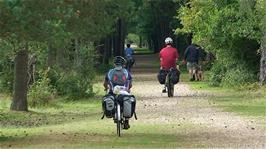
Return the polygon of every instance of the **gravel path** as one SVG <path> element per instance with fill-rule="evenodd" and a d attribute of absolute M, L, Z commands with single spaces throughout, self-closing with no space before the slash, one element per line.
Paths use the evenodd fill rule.
<path fill-rule="evenodd" d="M 242 117 L 233 113 L 225 112 L 221 109 L 216 108 L 213 103 L 211 103 L 209 99 L 216 95 L 210 93 L 202 92 L 190 89 L 188 85 L 184 82 L 182 82 L 175 86 L 175 94 L 173 98 L 168 98 L 166 94 L 161 93 L 163 86 L 159 84 L 156 78 L 156 73 L 159 69 L 151 66 L 148 70 L 140 65 L 152 63 L 156 57 L 156 55 L 149 56 L 136 56 L 136 60 L 137 64 L 133 70 L 132 75 L 133 73 L 134 80 L 132 92 L 138 99 L 137 108 L 137 113 L 141 123 L 172 124 L 179 126 L 189 124 L 193 124 L 193 129 L 187 129 L 181 132 L 176 132 L 178 135 L 186 137 L 188 142 L 208 145 L 212 148 L 266 148 L 266 132 L 264 127 L 265 125 L 265 117 L 260 119 L 248 117 Z"/>

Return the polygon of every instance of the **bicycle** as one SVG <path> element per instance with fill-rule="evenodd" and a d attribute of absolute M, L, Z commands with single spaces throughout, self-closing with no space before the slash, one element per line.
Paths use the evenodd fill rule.
<path fill-rule="evenodd" d="M 133 95 L 129 95 L 127 91 L 124 90 L 126 89 L 122 86 L 115 86 L 114 90 L 115 94 L 115 98 L 114 102 L 115 106 L 114 123 L 116 123 L 117 134 L 120 138 L 121 134 L 122 126 L 124 126 L 126 119 L 123 114 L 123 106 L 121 106 L 123 103 L 124 102 L 122 97 L 125 95 L 131 96 Z M 137 117 L 135 111 L 134 114 L 135 118 L 137 121 Z"/>
<path fill-rule="evenodd" d="M 167 91 L 168 97 L 173 97 L 174 93 L 174 84 L 173 84 L 170 76 L 171 72 L 173 69 L 174 68 L 170 68 L 169 72 L 168 70 L 167 72 L 165 86 Z"/>
<path fill-rule="evenodd" d="M 132 57 L 128 58 L 125 59 L 127 60 L 126 69 L 129 71 L 131 71 L 131 69 L 135 62 L 135 59 Z"/>

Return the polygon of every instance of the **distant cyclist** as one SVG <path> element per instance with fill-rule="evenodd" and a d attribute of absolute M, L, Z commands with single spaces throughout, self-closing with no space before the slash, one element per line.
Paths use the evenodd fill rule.
<path fill-rule="evenodd" d="M 134 49 L 130 47 L 132 46 L 128 43 L 126 48 L 125 49 L 125 50 L 124 54 L 125 52 L 125 57 L 127 61 L 126 68 L 130 71 L 131 68 L 135 62 L 135 60 L 133 56 L 134 52 Z"/>
<path fill-rule="evenodd" d="M 164 70 L 169 71 L 170 68 L 178 69 L 176 68 L 176 64 L 179 57 L 178 50 L 172 46 L 173 42 L 172 38 L 168 37 L 165 39 L 165 43 L 166 47 L 165 46 L 162 50 L 161 48 L 160 55 L 160 70 Z M 166 89 L 165 86 L 162 92 L 165 93 L 166 91 Z"/>
<path fill-rule="evenodd" d="M 109 70 L 105 77 L 105 80 L 103 85 L 106 91 L 109 89 L 109 93 L 107 94 L 114 95 L 114 87 L 117 86 L 123 86 L 125 87 L 127 92 L 130 92 L 130 88 L 132 87 L 132 78 L 130 73 L 124 68 L 126 61 L 122 56 L 118 56 L 114 57 L 114 68 Z M 127 119 L 125 120 L 124 129 L 128 129 L 130 127 L 129 124 L 129 120 Z"/>

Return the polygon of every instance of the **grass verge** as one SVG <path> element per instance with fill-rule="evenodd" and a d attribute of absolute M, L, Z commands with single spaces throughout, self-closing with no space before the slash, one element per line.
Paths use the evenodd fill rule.
<path fill-rule="evenodd" d="M 186 131 L 193 129 L 197 130 L 198 128 L 192 124 L 188 124 L 182 123 L 181 125 L 171 124 L 147 124 L 141 121 L 141 119 L 137 121 L 131 120 L 131 129 L 122 132 L 122 137 L 117 137 L 115 124 L 113 123 L 112 119 L 107 119 L 101 120 L 101 100 L 93 99 L 87 99 L 76 101 L 71 101 L 58 100 L 48 107 L 31 109 L 29 112 L 15 112 L 9 111 L 10 99 L 1 99 L 0 134 L 0 148 L 23 148 L 27 149 L 34 148 L 86 148 L 133 148 L 163 148 L 192 147 L 198 146 L 198 138 L 191 139 L 190 134 L 184 135 Z M 190 143 L 192 139 L 195 143 Z"/>
<path fill-rule="evenodd" d="M 201 90 L 214 93 L 216 96 L 210 98 L 209 100 L 210 100 L 215 103 L 217 107 L 223 108 L 225 110 L 231 112 L 235 112 L 242 115 L 249 116 L 262 117 L 266 118 L 266 88 L 264 87 L 260 87 L 250 88 L 249 86 L 245 87 L 234 88 L 216 87 L 212 87 L 208 85 L 208 82 L 191 82 L 190 85 L 193 89 Z"/>
<path fill-rule="evenodd" d="M 138 55 L 152 54 L 153 54 L 153 51 L 149 50 L 151 49 L 145 48 L 138 48 L 134 49 L 135 54 Z"/>

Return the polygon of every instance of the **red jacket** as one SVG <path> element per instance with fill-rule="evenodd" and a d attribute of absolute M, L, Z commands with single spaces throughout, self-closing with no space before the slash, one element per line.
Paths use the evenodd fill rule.
<path fill-rule="evenodd" d="M 165 69 L 170 69 L 171 67 L 176 68 L 176 61 L 177 61 L 179 57 L 178 50 L 169 45 L 168 45 L 160 51 L 160 57 L 161 61 L 160 63 L 161 67 L 163 67 Z"/>

